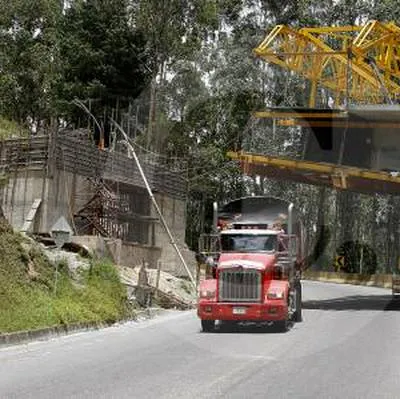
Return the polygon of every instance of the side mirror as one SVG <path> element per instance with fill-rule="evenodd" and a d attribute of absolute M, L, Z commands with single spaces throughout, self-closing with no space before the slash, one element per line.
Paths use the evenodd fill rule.
<path fill-rule="evenodd" d="M 215 261 L 212 257 L 209 256 L 209 258 L 208 256 L 205 262 L 207 266 L 211 267 L 215 267 L 216 262 Z"/>

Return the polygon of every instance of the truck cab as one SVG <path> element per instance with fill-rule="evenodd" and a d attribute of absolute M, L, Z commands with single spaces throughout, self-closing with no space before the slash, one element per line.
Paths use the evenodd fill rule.
<path fill-rule="evenodd" d="M 281 330 L 287 330 L 290 321 L 301 321 L 301 287 L 299 271 L 296 267 L 296 263 L 299 256 L 298 236 L 292 233 L 287 223 L 276 222 L 276 216 L 267 222 L 262 216 L 251 222 L 247 220 L 238 221 L 237 215 L 232 215 L 232 223 L 223 223 L 219 230 L 209 241 L 213 243 L 213 250 L 209 252 L 203 252 L 203 256 L 213 259 L 212 265 L 213 273 L 209 274 L 209 278 L 200 283 L 197 313 L 201 321 L 203 331 L 213 331 L 216 321 L 259 322 L 274 322 Z M 291 212 L 290 205 L 284 202 L 285 210 Z"/>

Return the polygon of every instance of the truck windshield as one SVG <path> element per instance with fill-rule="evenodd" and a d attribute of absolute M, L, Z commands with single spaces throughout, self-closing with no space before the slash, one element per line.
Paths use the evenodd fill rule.
<path fill-rule="evenodd" d="M 276 235 L 261 235 L 247 234 L 249 235 L 241 234 L 227 234 L 225 235 L 221 235 L 221 250 L 225 252 L 233 251 L 236 252 L 242 251 L 251 252 L 268 251 L 272 251 L 276 249 L 277 239 Z"/>

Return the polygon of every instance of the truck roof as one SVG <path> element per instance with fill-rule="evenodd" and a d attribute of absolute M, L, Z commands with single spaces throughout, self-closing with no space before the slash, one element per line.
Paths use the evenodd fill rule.
<path fill-rule="evenodd" d="M 223 230 L 219 233 L 222 235 L 230 234 L 243 235 L 277 235 L 281 232 L 280 231 L 268 229 L 225 229 L 227 230 Z"/>
<path fill-rule="evenodd" d="M 288 207 L 291 203 L 289 201 L 269 196 L 252 196 L 237 199 L 227 203 L 218 209 L 218 218 L 234 224 L 264 224 L 271 226 L 278 222 L 285 224 L 288 220 Z M 292 223 L 296 224 L 298 220 L 298 215 L 295 209 L 292 212 Z"/>

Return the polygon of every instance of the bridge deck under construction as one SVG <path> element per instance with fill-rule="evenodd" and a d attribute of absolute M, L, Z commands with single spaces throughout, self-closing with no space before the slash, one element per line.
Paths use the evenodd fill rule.
<path fill-rule="evenodd" d="M 289 159 L 268 154 L 268 147 L 263 153 L 233 152 L 228 153 L 229 158 L 240 161 L 244 173 L 291 181 L 365 193 L 373 193 L 400 194 L 400 134 L 400 107 L 396 105 L 381 105 L 377 106 L 356 106 L 345 110 L 306 108 L 273 108 L 254 114 L 258 118 L 275 119 L 278 126 L 298 126 L 308 135 L 305 141 L 304 153 L 301 160 Z"/>
<path fill-rule="evenodd" d="M 304 79 L 308 84 L 301 87 L 305 95 L 310 94 L 307 103 L 310 108 L 287 108 L 277 107 L 255 113 L 255 118 L 276 120 L 272 128 L 285 126 L 301 130 L 303 146 L 301 160 L 283 159 L 271 153 L 270 148 L 257 148 L 263 154 L 229 153 L 230 157 L 240 161 L 246 173 L 367 193 L 400 194 L 400 105 L 400 72 L 398 52 L 400 41 L 400 27 L 392 23 L 385 23 L 372 20 L 358 26 L 303 27 L 296 29 L 292 26 L 276 25 L 254 51 L 255 56 Z"/>
<path fill-rule="evenodd" d="M 242 152 L 229 152 L 228 156 L 232 159 L 240 161 L 244 173 L 253 176 L 257 175 L 271 178 L 315 185 L 324 186 L 364 193 L 375 193 L 400 194 L 400 177 L 386 172 L 374 171 L 351 167 L 339 167 L 335 165 L 299 160 L 293 160 Z"/>

